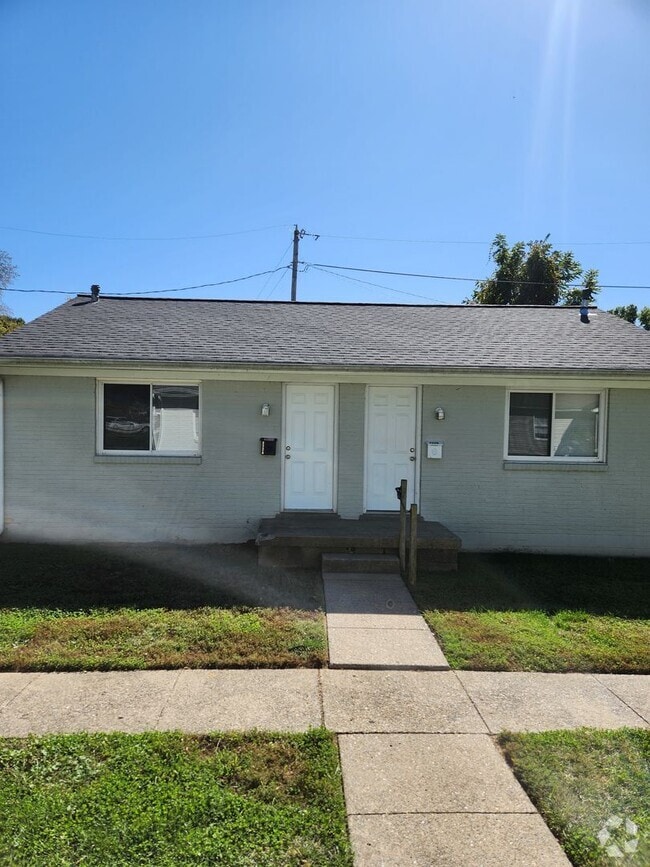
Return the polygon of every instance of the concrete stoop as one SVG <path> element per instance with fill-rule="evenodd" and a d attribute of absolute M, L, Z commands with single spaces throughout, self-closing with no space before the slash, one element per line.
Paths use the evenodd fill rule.
<path fill-rule="evenodd" d="M 322 554 L 329 552 L 365 555 L 396 555 L 399 541 L 399 521 L 397 513 L 383 514 L 366 514 L 358 519 L 344 519 L 333 513 L 284 512 L 260 521 L 256 542 L 259 564 L 266 567 L 299 568 L 316 569 L 320 567 Z M 418 566 L 424 571 L 447 571 L 457 569 L 457 556 L 461 546 L 461 539 L 439 522 L 427 521 L 420 517 L 418 521 Z"/>
<path fill-rule="evenodd" d="M 396 555 L 388 554 L 362 553 L 323 553 L 322 558 L 322 573 L 357 573 L 372 574 L 381 573 L 388 574 L 399 573 L 399 559 Z"/>
<path fill-rule="evenodd" d="M 449 666 L 434 636 L 429 629 L 399 574 L 399 560 L 395 555 L 325 552 L 322 558 L 322 568 L 329 649 L 329 668 L 347 669 L 448 670 Z"/>

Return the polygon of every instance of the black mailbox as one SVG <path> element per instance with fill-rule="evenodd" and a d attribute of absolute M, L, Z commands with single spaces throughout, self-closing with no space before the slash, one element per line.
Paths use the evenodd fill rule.
<path fill-rule="evenodd" d="M 277 451 L 277 438 L 261 437 L 260 440 L 260 454 L 272 456 L 276 455 Z"/>

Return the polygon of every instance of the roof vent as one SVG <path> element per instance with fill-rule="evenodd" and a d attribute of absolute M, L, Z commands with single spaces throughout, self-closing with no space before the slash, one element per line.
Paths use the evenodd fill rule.
<path fill-rule="evenodd" d="M 99 299 L 100 287 L 97 283 L 90 286 L 91 297 L 91 301 L 96 303 Z"/>
<path fill-rule="evenodd" d="M 580 311 L 580 320 L 582 323 L 589 324 L 589 310 L 590 290 L 584 288 L 582 292 L 582 297 Z"/>

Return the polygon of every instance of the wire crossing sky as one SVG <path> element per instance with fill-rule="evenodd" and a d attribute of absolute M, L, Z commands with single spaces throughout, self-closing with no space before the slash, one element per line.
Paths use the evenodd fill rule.
<path fill-rule="evenodd" d="M 11 255 L 20 275 L 2 300 L 15 314 L 30 319 L 97 282 L 105 294 L 181 292 L 183 296 L 287 300 L 293 224 L 309 232 L 300 243 L 301 262 L 333 264 L 300 268 L 298 299 L 328 301 L 461 303 L 473 286 L 452 276 L 485 278 L 492 272 L 489 245 L 499 231 L 511 242 L 545 238 L 600 272 L 599 305 L 650 304 L 650 118 L 646 96 L 650 91 L 650 4 L 644 0 L 332 0 L 324 5 L 293 0 L 246 0 L 242 3 L 169 0 L 86 2 L 82 0 L 4 0 L 0 5 L 0 91 L 4 134 L 0 138 L 0 247 Z M 444 279 L 412 278 L 402 274 L 437 275 Z"/>

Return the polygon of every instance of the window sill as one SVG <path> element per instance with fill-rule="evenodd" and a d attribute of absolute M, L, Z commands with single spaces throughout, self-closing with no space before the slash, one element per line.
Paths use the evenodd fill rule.
<path fill-rule="evenodd" d="M 504 460 L 503 465 L 504 470 L 525 471 L 588 472 L 606 472 L 608 469 L 608 465 L 604 463 L 545 461 L 522 461 Z"/>
<path fill-rule="evenodd" d="M 179 465 L 198 465 L 202 463 L 202 457 L 191 455 L 186 456 L 164 455 L 147 454 L 139 455 L 113 455 L 103 454 L 94 456 L 94 463 L 99 464 L 156 464 Z"/>

